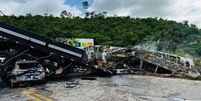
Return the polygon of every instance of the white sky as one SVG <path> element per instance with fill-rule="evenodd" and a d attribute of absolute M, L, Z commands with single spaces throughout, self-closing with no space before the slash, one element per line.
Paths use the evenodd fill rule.
<path fill-rule="evenodd" d="M 125 16 L 129 15 L 132 17 L 156 17 L 171 20 L 176 20 L 177 22 L 181 22 L 184 20 L 188 20 L 190 25 L 192 23 L 197 25 L 200 29 L 201 27 L 201 0 L 94 0 L 92 5 L 90 5 L 89 11 L 93 11 L 100 12 L 104 11 L 108 12 L 107 16 L 116 15 L 114 14 L 119 15 Z M 65 4 L 65 0 L 0 0 L 0 10 L 4 12 L 7 16 L 13 14 L 17 16 L 20 15 L 27 15 L 25 14 L 30 13 L 33 15 L 39 14 L 42 15 L 48 11 L 49 14 L 53 14 L 55 16 L 59 16 L 62 11 L 66 10 L 70 12 L 74 15 L 84 16 L 82 14 L 83 10 L 79 10 L 80 6 L 75 5 Z M 76 2 L 81 3 L 79 2 L 76 0 Z"/>
<path fill-rule="evenodd" d="M 107 11 L 108 13 L 108 15 L 115 15 L 115 14 L 124 16 L 129 15 L 132 17 L 156 17 L 160 18 L 161 17 L 164 19 L 172 20 L 176 20 L 178 22 L 183 22 L 183 20 L 188 20 L 190 25 L 192 23 L 197 25 L 200 29 L 201 27 L 201 0 L 95 0 L 90 10 L 94 10 L 98 12 Z"/>
<path fill-rule="evenodd" d="M 44 13 L 53 14 L 53 16 L 60 16 L 60 13 L 64 10 L 70 11 L 73 15 L 81 15 L 82 13 L 75 5 L 73 6 L 69 4 L 64 4 L 65 0 L 0 0 L 0 10 L 4 12 L 4 14 L 9 15 L 13 14 L 17 16 L 20 15 L 26 15 L 27 13 L 31 13 L 32 15 L 41 14 L 39 15 L 44 15 Z"/>

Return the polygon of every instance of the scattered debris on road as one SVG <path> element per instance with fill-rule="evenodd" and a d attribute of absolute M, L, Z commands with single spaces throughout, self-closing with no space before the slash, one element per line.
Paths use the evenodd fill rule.
<path fill-rule="evenodd" d="M 72 81 L 71 82 L 69 81 L 67 82 L 66 82 L 62 85 L 66 88 L 73 88 L 77 86 L 82 84 L 79 84 L 79 81 L 76 82 Z"/>

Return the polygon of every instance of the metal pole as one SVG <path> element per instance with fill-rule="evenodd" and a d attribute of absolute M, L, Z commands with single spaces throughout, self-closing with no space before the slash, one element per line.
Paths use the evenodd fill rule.
<path fill-rule="evenodd" d="M 99 45 L 96 53 L 96 57 L 97 59 L 98 52 L 100 47 Z"/>
<path fill-rule="evenodd" d="M 158 69 L 158 65 L 157 65 L 154 73 L 156 73 Z"/>

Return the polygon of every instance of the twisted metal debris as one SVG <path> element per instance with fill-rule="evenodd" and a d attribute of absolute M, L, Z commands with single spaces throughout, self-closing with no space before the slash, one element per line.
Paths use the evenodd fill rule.
<path fill-rule="evenodd" d="M 128 70 L 129 69 L 132 69 L 130 68 L 137 70 L 143 70 L 147 67 L 143 67 L 142 69 L 143 63 L 148 63 L 156 66 L 152 69 L 155 69 L 155 73 L 156 73 L 158 68 L 166 70 L 171 72 L 171 74 L 178 74 L 194 76 L 199 76 L 200 74 L 197 69 L 194 68 L 194 64 L 192 59 L 190 59 L 184 58 L 179 56 L 161 52 L 156 51 L 152 51 L 134 48 L 126 48 L 110 46 L 103 46 L 100 45 L 91 47 L 92 49 L 97 48 L 97 52 L 98 51 L 101 49 L 99 48 L 106 49 L 110 55 L 107 60 L 107 61 L 114 62 L 113 64 L 107 65 L 107 68 L 114 69 L 125 69 L 126 66 Z M 101 60 L 101 54 L 98 54 L 98 52 L 97 53 L 93 55 L 91 60 L 89 61 L 97 61 Z M 134 59 L 141 61 L 136 64 L 139 64 L 134 66 L 131 64 L 129 64 L 130 60 L 128 59 L 134 57 L 136 58 Z M 118 54 L 126 54 L 130 52 L 134 53 L 136 53 L 131 55 L 127 55 L 124 57 L 120 57 L 115 55 Z M 183 61 L 180 60 L 184 59 L 183 60 Z"/>
<path fill-rule="evenodd" d="M 193 69 L 186 66 L 184 66 L 175 62 L 176 61 L 171 61 L 167 59 L 159 57 L 153 54 L 152 54 L 145 50 L 141 50 L 136 52 L 136 56 L 137 58 L 142 60 L 153 64 L 160 67 L 168 70 L 172 72 L 172 73 L 176 73 L 185 74 L 192 73 L 197 75 L 201 74 L 200 73 Z"/>

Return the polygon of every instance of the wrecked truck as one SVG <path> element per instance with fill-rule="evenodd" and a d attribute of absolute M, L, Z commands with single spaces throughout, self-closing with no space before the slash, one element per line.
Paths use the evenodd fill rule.
<path fill-rule="evenodd" d="M 0 80 L 1 78 L 3 83 L 4 82 L 9 81 L 9 78 L 10 74 L 9 73 L 14 69 L 12 69 L 17 61 L 23 60 L 28 61 L 37 61 L 44 67 L 45 71 L 45 79 L 49 79 L 53 78 L 56 74 L 56 70 L 61 70 L 61 74 L 57 74 L 61 77 L 64 77 L 68 75 L 71 71 L 73 67 L 72 65 L 76 65 L 91 69 L 99 73 L 109 75 L 113 73 L 112 71 L 108 70 L 104 70 L 89 64 L 86 62 L 87 58 L 86 51 L 75 47 L 64 44 L 53 39 L 36 34 L 13 25 L 8 24 L 0 21 L 0 73 Z"/>
<path fill-rule="evenodd" d="M 192 59 L 190 59 L 162 52 L 145 50 L 144 49 L 132 48 L 125 48 L 121 47 L 107 46 L 98 45 L 96 46 L 89 46 L 89 49 L 96 49 L 96 53 L 94 54 L 90 60 L 91 63 L 96 63 L 96 62 L 101 60 L 101 54 L 100 54 L 97 52 L 101 49 L 106 49 L 109 55 L 107 61 L 111 63 L 107 65 L 107 68 L 110 68 L 110 70 L 116 70 L 120 72 L 118 73 L 130 73 L 139 74 L 140 72 L 143 73 L 165 74 L 167 74 L 173 76 L 178 76 L 187 75 L 192 77 L 196 77 L 200 76 L 200 73 L 198 69 L 194 68 L 195 67 Z"/>

